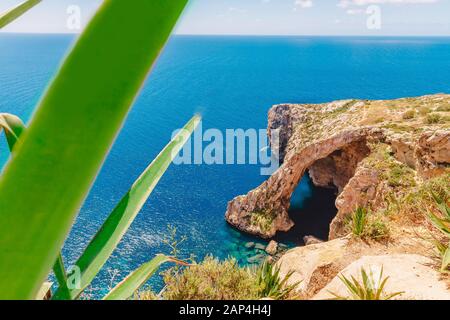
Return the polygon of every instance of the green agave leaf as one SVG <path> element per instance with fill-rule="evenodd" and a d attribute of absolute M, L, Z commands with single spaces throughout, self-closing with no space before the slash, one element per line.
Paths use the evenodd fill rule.
<path fill-rule="evenodd" d="M 25 131 L 25 127 L 22 121 L 17 116 L 9 114 L 4 113 L 0 113 L 0 131 L 3 129 L 5 133 L 9 148 L 12 151 L 21 134 Z"/>
<path fill-rule="evenodd" d="M 450 265 L 450 245 L 446 250 L 443 256 L 441 270 L 443 272 L 447 270 L 447 269 Z"/>
<path fill-rule="evenodd" d="M 348 298 L 346 297 L 341 296 L 333 292 L 328 290 L 327 292 L 333 297 L 328 300 L 348 300 Z"/>
<path fill-rule="evenodd" d="M 41 101 L 26 134 L 17 147 L 16 154 L 8 164 L 0 180 L 0 274 L 0 299 L 33 299 L 55 261 L 76 216 L 132 104 L 150 69 L 164 45 L 188 0 L 105 0 L 93 19 L 82 34 Z"/>
<path fill-rule="evenodd" d="M 438 196 L 436 193 L 432 192 L 431 193 L 431 194 L 438 208 L 441 212 L 445 220 L 449 221 L 450 217 L 450 208 L 447 204 L 447 201 L 444 199 Z"/>
<path fill-rule="evenodd" d="M 1 29 L 7 25 L 12 22 L 25 13 L 33 7 L 42 1 L 43 0 L 28 0 L 20 4 L 4 13 L 0 13 L 0 29 Z"/>
<path fill-rule="evenodd" d="M 162 264 L 171 261 L 169 257 L 162 255 L 157 255 L 154 259 L 140 267 L 129 275 L 111 291 L 108 295 L 104 297 L 104 300 L 125 300 L 131 297 L 141 286 L 145 284 L 148 280 L 159 268 Z"/>
<path fill-rule="evenodd" d="M 434 245 L 436 250 L 440 257 L 442 257 L 444 256 L 447 249 L 447 245 L 444 244 L 440 241 L 436 239 L 431 240 L 431 241 Z"/>
<path fill-rule="evenodd" d="M 100 270 L 112 253 L 159 181 L 169 166 L 200 122 L 200 116 L 194 116 L 154 160 L 136 181 L 109 216 L 99 231 L 92 240 L 76 264 L 80 269 L 81 275 L 81 283 L 80 288 L 71 290 L 70 294 L 71 298 L 76 298 L 86 286 L 88 286 Z M 63 293 L 65 287 L 60 287 L 54 295 L 54 299 L 67 299 Z"/>
<path fill-rule="evenodd" d="M 339 276 L 339 277 L 342 282 L 347 288 L 349 292 L 353 295 L 355 295 L 358 291 L 357 287 L 346 277 L 343 275 Z"/>
<path fill-rule="evenodd" d="M 383 300 L 391 300 L 396 297 L 404 294 L 406 292 L 395 292 L 397 293 L 390 294 L 384 297 Z"/>
<path fill-rule="evenodd" d="M 362 287 L 366 288 L 370 288 L 371 286 L 370 280 L 368 275 L 366 271 L 362 268 L 361 271 L 362 283 Z M 354 279 L 354 282 L 359 284 L 360 283 L 355 280 L 357 279 Z"/>
<path fill-rule="evenodd" d="M 70 294 L 69 290 L 67 286 L 67 276 L 62 255 L 60 253 L 53 267 L 54 274 L 58 282 L 60 292 L 60 296 L 64 299 L 68 299 L 70 298 Z"/>
<path fill-rule="evenodd" d="M 381 277 L 380 279 L 381 283 L 376 291 L 375 297 L 375 300 L 380 300 L 382 297 L 384 293 L 384 289 L 386 285 L 388 280 L 389 280 L 389 277 L 386 277 L 385 279 L 381 281 Z"/>
<path fill-rule="evenodd" d="M 432 212 L 430 211 L 428 214 L 430 220 L 435 227 L 443 233 L 448 236 L 450 236 L 450 227 L 446 224 L 450 223 L 447 220 L 443 219 L 442 219 Z"/>

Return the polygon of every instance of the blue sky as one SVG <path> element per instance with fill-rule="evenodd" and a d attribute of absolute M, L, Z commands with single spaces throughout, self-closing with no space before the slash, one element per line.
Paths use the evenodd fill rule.
<path fill-rule="evenodd" d="M 176 30 L 180 34 L 245 34 L 268 35 L 443 35 L 450 36 L 450 0 L 191 0 L 189 5 Z M 42 0 L 44 1 L 16 22 L 5 28 L 4 32 L 25 32 L 58 33 L 76 32 L 80 30 L 68 29 L 67 22 L 69 15 L 66 10 L 72 5 L 79 6 L 82 26 L 86 23 L 102 0 Z M 2 0 L 0 4 L 0 12 L 23 1 L 21 0 Z M 379 22 L 378 28 L 367 28 L 367 21 L 374 18 Z"/>

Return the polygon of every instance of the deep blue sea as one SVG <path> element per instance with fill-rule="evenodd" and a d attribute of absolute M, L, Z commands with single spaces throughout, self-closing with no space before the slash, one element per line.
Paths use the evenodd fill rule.
<path fill-rule="evenodd" d="M 108 214 L 133 182 L 170 139 L 173 130 L 182 126 L 196 112 L 203 116 L 203 127 L 224 130 L 228 128 L 265 128 L 267 124 L 267 111 L 275 103 L 316 103 L 348 98 L 385 99 L 450 91 L 450 38 L 266 37 L 213 37 L 175 36 L 169 42 L 135 104 L 81 212 L 64 248 L 64 256 L 68 265 L 72 264 Z M 154 254 L 170 250 L 162 243 L 169 224 L 178 228 L 178 235 L 188 237 L 181 247 L 182 255 L 194 254 L 200 259 L 208 253 L 223 258 L 234 255 L 243 265 L 255 254 L 255 250 L 245 249 L 245 243 L 256 240 L 238 233 L 224 222 L 224 213 L 229 200 L 259 185 L 265 178 L 260 175 L 260 167 L 256 165 L 209 166 L 183 165 L 170 168 L 131 227 L 106 267 L 93 284 L 95 295 L 108 286 L 113 270 L 119 270 L 122 276 L 152 258 Z M 73 36 L 59 35 L 26 35 L 0 34 L 0 112 L 14 113 L 28 122 L 36 104 L 74 40 Z M 306 178 L 299 188 L 306 199 L 313 196 L 314 192 Z M 0 164 L 7 160 L 6 143 L 1 139 Z"/>

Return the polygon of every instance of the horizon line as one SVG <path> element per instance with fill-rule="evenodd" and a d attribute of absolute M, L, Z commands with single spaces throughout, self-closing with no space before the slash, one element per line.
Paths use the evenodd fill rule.
<path fill-rule="evenodd" d="M 237 37 L 241 36 L 244 37 L 421 37 L 425 38 L 430 37 L 450 37 L 450 34 L 432 34 L 428 35 L 418 34 L 407 35 L 397 34 L 335 34 L 232 34 L 234 33 L 226 34 L 213 34 L 187 33 L 174 33 L 170 36 L 196 36 L 200 37 L 205 36 L 228 37 L 232 36 Z M 72 35 L 76 36 L 81 34 L 81 32 L 24 32 L 4 31 L 0 31 L 0 34 L 33 35 Z"/>

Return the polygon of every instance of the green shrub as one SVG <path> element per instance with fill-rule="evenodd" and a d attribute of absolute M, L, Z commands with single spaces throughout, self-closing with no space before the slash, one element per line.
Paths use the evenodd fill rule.
<path fill-rule="evenodd" d="M 418 111 L 420 115 L 424 116 L 428 114 L 428 113 L 432 110 L 428 107 L 423 106 L 419 108 Z"/>
<path fill-rule="evenodd" d="M 395 202 L 399 212 L 403 214 L 410 214 L 423 216 L 423 208 L 425 207 L 433 206 L 435 201 L 432 196 L 433 192 L 441 198 L 447 198 L 450 194 L 448 183 L 450 178 L 450 174 L 447 173 L 430 179 L 425 181 L 399 198 L 394 198 L 388 200 L 391 203 Z"/>
<path fill-rule="evenodd" d="M 374 275 L 371 269 L 369 274 L 367 273 L 364 268 L 361 268 L 361 282 L 351 275 L 350 279 L 341 274 L 339 278 L 343 283 L 346 287 L 349 294 L 348 296 L 341 296 L 332 292 L 330 292 L 335 298 L 335 300 L 390 300 L 397 296 L 403 294 L 403 292 L 392 293 L 388 294 L 384 292 L 384 289 L 389 277 L 383 278 L 383 269 L 381 270 L 380 275 L 378 279 L 374 279 Z"/>
<path fill-rule="evenodd" d="M 300 283 L 299 282 L 289 285 L 287 283 L 291 276 L 292 276 L 293 272 L 289 272 L 284 278 L 281 278 L 280 273 L 280 267 L 272 264 L 266 261 L 258 268 L 257 273 L 257 282 L 260 288 L 260 296 L 277 300 L 281 300 L 286 299 L 293 293 L 295 289 Z"/>
<path fill-rule="evenodd" d="M 437 124 L 441 122 L 442 120 L 442 116 L 440 114 L 434 113 L 430 113 L 432 114 L 428 114 L 426 118 L 426 123 L 429 124 Z"/>
<path fill-rule="evenodd" d="M 273 221 L 273 216 L 264 212 L 255 212 L 251 214 L 251 225 L 258 226 L 263 232 L 267 232 L 271 229 Z"/>
<path fill-rule="evenodd" d="M 403 112 L 402 118 L 405 120 L 407 120 L 415 118 L 416 114 L 416 111 L 414 110 L 409 110 L 404 113 Z"/>
<path fill-rule="evenodd" d="M 161 298 L 165 300 L 252 300 L 264 298 L 279 299 L 287 299 L 293 296 L 293 292 L 299 283 L 288 285 L 287 283 L 293 273 L 289 273 L 282 278 L 280 274 L 280 268 L 269 263 L 265 262 L 256 269 L 247 267 L 240 267 L 234 258 L 229 258 L 224 261 L 220 261 L 212 256 L 207 256 L 202 263 L 192 265 L 185 268 L 181 269 L 175 267 L 168 270 L 163 273 L 165 287 L 159 296 L 150 291 L 144 291 L 137 294 L 136 298 L 142 300 L 156 300 Z"/>
<path fill-rule="evenodd" d="M 391 187 L 400 187 L 402 186 L 407 187 L 411 187 L 416 185 L 414 177 L 414 171 L 406 165 L 395 160 L 391 158 L 389 160 L 389 166 L 384 173 L 383 176 Z"/>
<path fill-rule="evenodd" d="M 160 300 L 160 297 L 152 291 L 150 290 L 145 290 L 147 291 L 136 292 L 134 296 L 133 295 L 133 300 L 150 300 L 154 301 L 155 300 Z"/>
<path fill-rule="evenodd" d="M 208 255 L 202 263 L 193 265 L 184 269 L 174 272 L 170 269 L 164 273 L 164 281 L 166 286 L 162 296 L 164 300 L 252 300 L 260 298 L 260 290 L 256 280 L 255 273 L 249 268 L 243 268 L 239 267 L 236 260 L 232 258 L 226 260 L 222 262 Z"/>
<path fill-rule="evenodd" d="M 347 223 L 348 223 L 348 231 L 356 237 L 363 239 L 382 240 L 387 240 L 390 236 L 390 230 L 388 226 L 383 217 L 379 214 L 370 214 L 370 211 L 365 208 L 361 207 L 354 211 Z"/>
<path fill-rule="evenodd" d="M 389 238 L 390 234 L 390 230 L 386 223 L 379 217 L 375 217 L 370 219 L 366 229 L 363 234 L 364 239 L 365 238 L 369 238 L 375 240 L 385 240 Z"/>
<path fill-rule="evenodd" d="M 357 209 L 356 209 L 354 213 L 352 214 L 351 219 L 351 230 L 353 235 L 358 237 L 362 237 L 364 234 L 365 229 L 367 225 L 367 218 L 368 210 L 365 208 L 361 207 Z"/>
<path fill-rule="evenodd" d="M 450 112 L 450 104 L 446 104 L 446 105 L 439 106 L 436 110 L 436 111 L 441 112 Z"/>
<path fill-rule="evenodd" d="M 374 125 L 375 124 L 379 124 L 384 122 L 386 120 L 382 117 L 380 117 L 373 120 Z"/>

